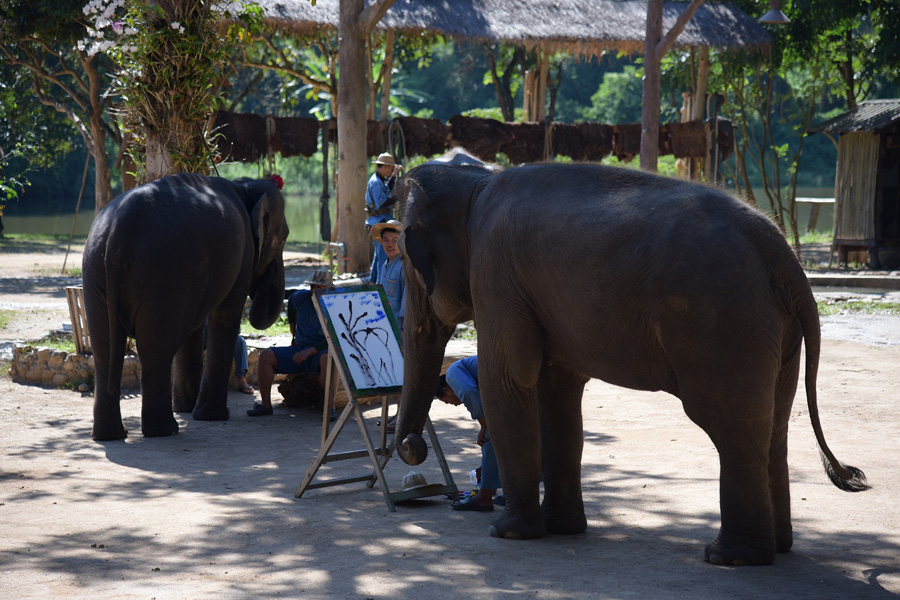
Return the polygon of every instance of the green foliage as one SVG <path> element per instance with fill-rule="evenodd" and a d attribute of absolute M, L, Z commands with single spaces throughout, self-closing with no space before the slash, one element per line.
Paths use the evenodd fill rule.
<path fill-rule="evenodd" d="M 477 332 L 474 321 L 469 321 L 462 324 L 458 325 L 451 339 L 457 339 L 473 341 L 477 341 Z"/>
<path fill-rule="evenodd" d="M 301 156 L 286 158 L 278 158 L 275 163 L 277 173 L 283 177 L 286 185 L 282 191 L 286 195 L 311 195 L 320 196 L 322 191 L 322 159 L 321 152 L 316 152 L 312 157 L 306 158 Z M 240 177 L 263 178 L 269 175 L 265 160 L 258 163 L 234 163 L 218 164 L 213 174 L 230 179 L 235 179 Z M 330 195 L 334 194 L 333 186 L 330 186 Z"/>
<path fill-rule="evenodd" d="M 677 168 L 676 164 L 677 160 L 673 155 L 665 155 L 659 157 L 658 166 L 658 174 L 670 177 L 676 177 L 677 173 Z M 638 170 L 640 167 L 639 161 L 636 157 L 630 161 L 620 161 L 615 155 L 609 155 L 602 160 L 600 164 L 611 166 Z"/>
<path fill-rule="evenodd" d="M 7 327 L 10 321 L 14 317 L 15 313 L 13 311 L 5 310 L 0 310 L 0 329 L 3 329 Z"/>
<path fill-rule="evenodd" d="M 34 2 L 15 0 L 0 0 L 0 77 L 0 154 L 7 157 L 0 166 L 0 198 L 26 200 L 30 195 L 22 194 L 32 181 L 45 188 L 48 183 L 39 170 L 52 167 L 64 156 L 73 151 L 78 133 L 86 140 L 94 135 L 89 128 L 92 96 L 91 80 L 101 82 L 106 64 L 101 58 L 87 60 L 75 49 L 74 42 L 82 34 L 82 1 Z M 114 101 L 114 97 L 106 96 L 106 102 Z M 57 176 L 50 181 L 61 179 Z"/>
<path fill-rule="evenodd" d="M 218 103 L 220 85 L 225 80 L 228 60 L 233 50 L 252 31 L 257 29 L 262 13 L 258 5 L 220 5 L 208 2 L 173 2 L 165 5 L 148 0 L 136 0 L 121 7 L 116 0 L 96 0 L 87 6 L 89 40 L 78 43 L 89 55 L 104 52 L 115 61 L 117 76 L 116 87 L 125 105 L 124 122 L 133 139 L 130 151 L 140 173 L 147 155 L 148 133 L 170 154 L 175 171 L 207 173 L 218 153 L 206 123 Z"/>
<path fill-rule="evenodd" d="M 43 337 L 29 342 L 33 345 L 38 346 L 44 346 L 72 354 L 76 353 L 76 346 L 74 340 L 71 335 L 62 335 L 51 333 Z"/>
<path fill-rule="evenodd" d="M 819 231 L 817 230 L 808 232 L 800 237 L 800 242 L 802 245 L 813 244 L 831 244 L 833 240 L 833 233 L 831 230 L 825 231 Z"/>
<path fill-rule="evenodd" d="M 87 376 L 83 379 L 71 379 L 66 381 L 61 387 L 63 389 L 67 389 L 73 391 L 79 391 L 82 385 L 86 385 L 89 390 L 93 390 L 95 385 L 95 377 L 93 372 L 89 372 Z"/>
<path fill-rule="evenodd" d="M 584 120 L 612 124 L 639 123 L 641 119 L 642 101 L 641 103 L 643 70 L 631 65 L 625 65 L 622 72 L 609 72 L 604 74 L 602 82 L 597 90 L 591 97 L 591 106 L 583 111 Z"/>
<path fill-rule="evenodd" d="M 869 301 L 861 300 L 830 300 L 826 299 L 817 301 L 819 316 L 856 314 L 900 315 L 900 303 L 894 302 Z"/>
<path fill-rule="evenodd" d="M 405 63 L 398 65 L 399 74 L 405 76 L 404 82 L 406 88 L 417 91 L 425 100 L 425 105 L 431 112 L 432 117 L 445 122 L 453 115 L 462 114 L 471 109 L 497 106 L 496 94 L 492 85 L 484 85 L 484 73 L 489 70 L 488 62 L 483 47 L 448 41 L 431 49 L 428 62 Z M 517 98 L 517 103 L 521 107 L 521 100 Z"/>
<path fill-rule="evenodd" d="M 248 319 L 243 319 L 241 323 L 241 331 L 243 336 L 252 338 L 264 335 L 269 336 L 291 335 L 290 328 L 286 316 L 282 316 L 269 328 L 265 330 L 258 330 L 254 328 L 250 324 Z"/>
<path fill-rule="evenodd" d="M 504 120 L 500 107 L 490 107 L 486 108 L 475 108 L 463 111 L 461 114 L 467 117 L 494 119 L 500 121 L 504 121 Z M 523 117 L 524 112 L 522 108 L 516 108 L 514 112 L 514 121 L 521 121 Z"/>

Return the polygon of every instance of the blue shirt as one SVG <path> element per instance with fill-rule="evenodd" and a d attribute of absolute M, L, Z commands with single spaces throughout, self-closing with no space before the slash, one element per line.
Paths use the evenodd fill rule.
<path fill-rule="evenodd" d="M 390 196 L 390 188 L 385 180 L 376 172 L 370 178 L 367 184 L 365 200 L 368 207 L 375 210 L 381 209 Z M 371 215 L 366 220 L 366 225 L 370 227 L 375 224 L 389 220 L 390 215 Z"/>
<path fill-rule="evenodd" d="M 379 267 L 383 265 L 388 259 L 387 255 L 381 243 L 377 241 L 374 241 L 374 254 L 372 263 L 370 269 L 370 283 L 378 283 L 378 277 Z"/>
<path fill-rule="evenodd" d="M 304 349 L 312 346 L 321 351 L 327 349 L 327 342 L 318 317 L 313 304 L 315 300 L 310 290 L 298 290 L 289 297 L 287 310 L 289 322 L 294 323 L 295 327 L 292 345 Z"/>
<path fill-rule="evenodd" d="M 405 302 L 405 283 L 402 265 L 402 258 L 399 254 L 393 260 L 389 260 L 382 264 L 378 272 L 378 284 L 382 285 L 386 293 L 389 305 L 397 320 L 399 326 L 402 330 L 403 325 Z"/>
<path fill-rule="evenodd" d="M 481 401 L 478 377 L 477 355 L 459 360 L 451 365 L 446 372 L 446 379 L 447 383 L 468 410 L 473 419 L 477 420 L 485 418 Z"/>

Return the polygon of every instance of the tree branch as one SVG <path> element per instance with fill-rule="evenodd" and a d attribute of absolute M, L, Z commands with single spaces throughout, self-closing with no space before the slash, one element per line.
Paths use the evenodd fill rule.
<path fill-rule="evenodd" d="M 395 0 L 376 0 L 368 6 L 360 13 L 359 20 L 360 27 L 363 35 L 368 36 L 390 7 L 394 4 Z"/>
<path fill-rule="evenodd" d="M 703 4 L 704 0 L 692 0 L 691 4 L 681 13 L 673 26 L 663 37 L 657 45 L 655 50 L 657 60 L 660 60 L 667 53 L 683 30 L 688 22 L 693 16 L 701 5 Z"/>

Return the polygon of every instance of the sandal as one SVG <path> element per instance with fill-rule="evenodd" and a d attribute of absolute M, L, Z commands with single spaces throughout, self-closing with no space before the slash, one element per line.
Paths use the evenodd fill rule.
<path fill-rule="evenodd" d="M 493 504 L 487 505 L 477 504 L 469 498 L 461 501 L 452 503 L 451 508 L 458 511 L 470 511 L 487 512 L 495 510 Z"/>
<path fill-rule="evenodd" d="M 245 386 L 240 386 L 238 387 L 238 391 L 242 393 L 250 395 L 254 394 L 254 389 L 248 384 L 243 385 Z"/>
<path fill-rule="evenodd" d="M 273 408 L 270 406 L 265 406 L 257 401 L 251 409 L 247 410 L 247 415 L 252 417 L 259 416 L 267 416 L 273 414 Z"/>

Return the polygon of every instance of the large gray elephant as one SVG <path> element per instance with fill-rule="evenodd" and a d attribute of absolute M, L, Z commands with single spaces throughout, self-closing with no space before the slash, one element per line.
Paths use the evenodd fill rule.
<path fill-rule="evenodd" d="M 234 181 L 190 174 L 177 174 L 146 184 L 122 194 L 100 212 L 90 230 L 83 257 L 83 282 L 86 314 L 95 363 L 94 440 L 112 440 L 126 437 L 119 404 L 120 382 L 127 337 L 135 337 L 142 368 L 142 433 L 146 437 L 173 435 L 179 430 L 173 412 L 192 412 L 197 420 L 228 420 L 227 385 L 243 308 L 248 295 L 252 298 L 249 320 L 256 329 L 271 327 L 282 311 L 284 295 L 283 247 L 289 232 L 284 213 L 284 199 L 273 181 L 242 179 Z M 202 356 L 204 326 L 208 322 L 207 360 L 204 368 Z"/>
<path fill-rule="evenodd" d="M 456 324 L 474 318 L 477 326 L 480 383 L 485 414 L 500 466 L 507 508 L 490 526 L 491 536 L 532 539 L 547 534 L 576 534 L 586 529 L 581 483 L 583 387 L 590 377 L 633 389 L 669 392 L 680 399 L 688 416 L 710 436 L 720 455 L 721 530 L 704 555 L 715 564 L 768 564 L 792 546 L 787 451 L 788 421 L 798 379 L 802 343 L 805 339 L 807 401 L 815 434 L 831 479 L 843 490 L 866 489 L 863 472 L 840 464 L 828 448 L 819 423 L 815 387 L 821 338 L 816 303 L 800 264 L 776 226 L 749 206 L 710 188 L 630 170 L 585 165 L 539 164 L 493 172 L 483 167 L 425 164 L 411 171 L 393 191 L 407 203 L 401 240 L 407 285 L 404 383 L 396 432 L 399 454 L 409 465 L 422 462 L 428 450 L 421 435 L 447 342 Z"/>

